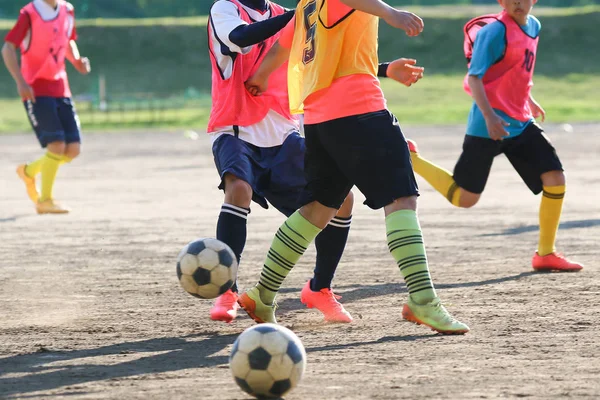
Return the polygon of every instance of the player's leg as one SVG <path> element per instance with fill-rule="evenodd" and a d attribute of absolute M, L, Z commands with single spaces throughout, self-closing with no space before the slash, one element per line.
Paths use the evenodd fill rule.
<path fill-rule="evenodd" d="M 331 289 L 332 280 L 346 245 L 351 222 L 353 202 L 353 196 L 350 192 L 336 215 L 315 240 L 316 252 L 316 265 L 314 271 L 314 276 L 303 288 L 301 294 L 301 302 L 311 308 L 316 308 L 323 313 L 326 321 L 331 322 L 351 322 L 352 318 L 338 301 Z M 306 184 L 304 169 L 305 141 L 299 134 L 290 134 L 273 158 L 270 167 L 270 180 L 269 188 L 265 195 L 268 201 L 276 208 L 288 217 L 299 208 L 299 197 Z"/>
<path fill-rule="evenodd" d="M 416 210 L 418 189 L 411 165 L 408 147 L 397 121 L 387 110 L 349 118 L 344 141 L 341 137 L 335 138 L 331 135 L 328 139 L 347 143 L 348 147 L 340 149 L 343 153 L 351 155 L 349 160 L 341 165 L 342 171 L 347 176 L 351 176 L 357 187 L 366 197 L 366 205 L 374 209 L 384 208 L 386 217 L 386 227 L 388 248 L 399 268 L 409 291 L 409 298 L 403 312 L 404 317 L 413 322 L 423 323 L 440 332 L 447 333 L 464 333 L 468 331 L 468 327 L 454 319 L 442 305 L 436 293 L 430 276 L 423 238 Z"/>
<path fill-rule="evenodd" d="M 217 223 L 216 238 L 229 246 L 233 250 L 239 265 L 245 245 L 247 234 L 247 219 L 250 212 L 250 204 L 254 193 L 250 182 L 254 181 L 254 169 L 250 160 L 255 149 L 250 145 L 231 135 L 223 134 L 213 143 L 213 153 L 215 162 L 221 181 L 219 188 L 224 190 L 224 202 L 221 207 Z M 211 319 L 230 322 L 237 316 L 237 294 L 238 290 L 236 282 L 233 287 L 217 299 L 210 311 Z"/>
<path fill-rule="evenodd" d="M 65 141 L 66 145 L 64 153 L 60 163 L 61 165 L 71 162 L 81 154 L 81 128 L 80 121 L 73 102 L 71 98 L 63 98 L 58 100 L 58 114 L 65 133 Z"/>
<path fill-rule="evenodd" d="M 265 261 L 259 281 L 257 285 L 240 296 L 239 303 L 256 322 L 276 322 L 275 315 L 275 297 L 284 280 L 310 244 L 327 225 L 335 215 L 351 189 L 352 185 L 340 172 L 338 167 L 321 145 L 320 138 L 325 134 L 320 129 L 321 124 L 305 126 L 306 140 L 305 170 L 307 183 L 300 200 L 300 204 L 307 204 L 291 215 L 279 228 L 273 240 Z"/>
<path fill-rule="evenodd" d="M 54 183 L 65 149 L 65 132 L 59 115 L 58 106 L 58 99 L 49 97 L 37 97 L 35 103 L 29 101 L 25 103 L 26 110 L 31 124 L 42 147 L 46 149 L 46 153 L 39 159 L 28 165 L 22 169 L 23 174 L 28 177 L 34 179 L 37 173 L 41 173 L 41 191 L 36 206 L 37 212 L 41 214 L 50 213 L 66 213 L 69 211 L 53 200 L 53 191 Z"/>
<path fill-rule="evenodd" d="M 570 261 L 561 254 L 556 252 L 555 243 L 566 190 L 566 180 L 561 163 L 554 148 L 540 126 L 534 123 L 528 126 L 522 134 L 518 136 L 506 151 L 508 159 L 534 194 L 542 193 L 542 197 L 539 212 L 539 224 L 540 228 L 538 248 L 532 260 L 532 266 L 535 270 L 546 271 L 567 271 L 571 272 L 580 270 L 584 267 L 579 263 Z"/>
<path fill-rule="evenodd" d="M 465 208 L 473 207 L 479 200 L 486 184 L 494 157 L 499 154 L 500 144 L 490 139 L 466 135 L 463 144 L 463 151 L 452 173 L 422 157 L 413 141 L 408 140 L 412 164 L 414 171 L 421 176 L 437 191 L 441 194 L 452 204 L 458 207 Z"/>

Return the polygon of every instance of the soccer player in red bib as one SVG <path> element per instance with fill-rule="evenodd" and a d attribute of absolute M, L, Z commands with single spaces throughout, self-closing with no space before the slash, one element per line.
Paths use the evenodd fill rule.
<path fill-rule="evenodd" d="M 5 39 L 2 54 L 6 66 L 16 82 L 18 91 L 23 101 L 32 127 L 42 148 L 46 148 L 46 153 L 38 159 L 28 164 L 18 165 L 17 174 L 25 184 L 29 198 L 34 202 L 38 213 L 67 213 L 68 209 L 53 200 L 53 185 L 60 165 L 71 161 L 80 154 L 80 125 L 72 100 L 65 65 L 65 59 L 69 60 L 77 71 L 85 75 L 90 72 L 90 64 L 88 59 L 80 56 L 75 40 L 77 36 L 76 32 L 73 5 L 63 0 L 34 0 L 21 9 L 17 22 Z M 37 190 L 35 178 L 41 172 L 41 194 Z M 21 66 L 19 67 L 16 51 L 19 47 L 21 54 Z"/>
<path fill-rule="evenodd" d="M 425 179 L 452 204 L 458 207 L 472 207 L 478 202 L 486 184 L 494 158 L 503 152 L 531 191 L 535 194 L 543 193 L 539 213 L 539 244 L 532 261 L 532 269 L 540 271 L 580 271 L 583 266 L 566 258 L 555 250 L 555 242 L 565 193 L 566 181 L 562 165 L 553 146 L 534 119 L 540 117 L 543 122 L 546 113 L 530 94 L 541 24 L 530 12 L 537 0 L 498 0 L 504 10 L 499 14 L 482 16 L 469 21 L 465 26 L 465 53 L 468 63 L 468 71 L 464 83 L 465 89 L 474 99 L 467 125 L 467 130 L 462 153 L 454 169 L 453 174 L 421 157 L 414 142 L 409 142 L 414 170 Z"/>
<path fill-rule="evenodd" d="M 213 141 L 212 151 L 220 180 L 220 189 L 224 190 L 224 201 L 218 218 L 216 237 L 231 247 L 239 262 L 246 243 L 248 219 L 252 200 L 266 209 L 270 204 L 288 217 L 300 207 L 299 197 L 306 183 L 304 172 L 305 142 L 299 133 L 299 120 L 290 113 L 287 90 L 287 66 L 280 68 L 272 75 L 270 90 L 260 97 L 254 97 L 246 91 L 244 83 L 255 71 L 279 35 L 280 31 L 293 16 L 293 11 L 289 11 L 275 3 L 263 0 L 217 0 L 210 9 L 208 29 L 210 58 L 212 65 L 212 107 L 207 130 Z M 316 240 L 317 260 L 313 278 L 306 283 L 301 294 L 301 301 L 308 306 L 316 308 L 322 312 L 326 321 L 351 323 L 352 317 L 338 301 L 331 289 L 331 282 L 346 244 L 351 221 L 352 199 L 350 194 L 334 219 Z M 238 290 L 235 286 L 218 298 L 209 313 L 213 320 L 232 322 L 237 315 L 238 305 Z"/>

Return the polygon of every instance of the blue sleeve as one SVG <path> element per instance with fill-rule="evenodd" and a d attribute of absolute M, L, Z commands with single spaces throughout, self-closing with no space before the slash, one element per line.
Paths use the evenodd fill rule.
<path fill-rule="evenodd" d="M 486 71 L 503 56 L 506 46 L 505 35 L 506 27 L 500 22 L 494 22 L 485 26 L 477 33 L 474 44 L 472 57 L 468 72 L 469 75 L 473 75 L 482 78 Z"/>
<path fill-rule="evenodd" d="M 536 37 L 539 35 L 541 28 L 541 24 L 539 20 L 534 16 L 533 15 L 529 15 L 526 27 L 526 32 L 529 36 Z"/>

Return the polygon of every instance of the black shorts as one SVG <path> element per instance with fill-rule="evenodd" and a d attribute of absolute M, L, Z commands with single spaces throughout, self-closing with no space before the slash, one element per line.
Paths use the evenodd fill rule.
<path fill-rule="evenodd" d="M 541 177 L 543 173 L 554 171 L 562 171 L 563 168 L 554 148 L 540 126 L 532 122 L 521 134 L 515 137 L 497 141 L 491 139 L 466 135 L 463 145 L 463 151 L 454 169 L 454 179 L 459 186 L 470 192 L 479 194 L 483 192 L 489 175 L 494 158 L 503 152 L 529 188 L 535 194 L 539 194 L 543 188 Z"/>
<path fill-rule="evenodd" d="M 411 162 L 407 144 L 396 118 L 387 110 L 341 118 L 316 124 L 306 124 L 304 128 L 306 140 L 305 171 L 307 185 L 299 200 L 303 205 L 315 201 L 332 208 L 339 208 L 354 184 L 366 197 L 365 204 L 373 209 L 379 209 L 399 198 L 418 195 L 418 189 Z"/>
<path fill-rule="evenodd" d="M 36 98 L 35 103 L 28 101 L 24 101 L 24 105 L 31 125 L 35 132 L 39 142 L 42 148 L 46 148 L 48 144 L 59 141 L 68 144 L 81 142 L 80 125 L 73 101 L 69 98 L 58 98 L 41 96 Z"/>

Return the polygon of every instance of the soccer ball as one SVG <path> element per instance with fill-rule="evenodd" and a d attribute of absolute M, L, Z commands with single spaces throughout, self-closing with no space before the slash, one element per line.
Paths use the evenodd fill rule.
<path fill-rule="evenodd" d="M 300 340 L 291 330 L 276 324 L 265 323 L 253 326 L 247 329 L 238 337 L 233 346 L 229 361 L 230 368 L 235 381 L 242 390 L 257 398 L 280 398 L 297 385 L 301 379 L 305 369 L 306 355 L 304 347 Z"/>
<path fill-rule="evenodd" d="M 211 299 L 219 296 L 231 288 L 236 279 L 238 266 L 236 257 L 231 248 L 224 243 L 216 239 L 208 238 L 202 238 L 191 242 L 182 249 L 177 258 L 177 276 L 182 287 L 193 296 L 205 299 Z"/>

